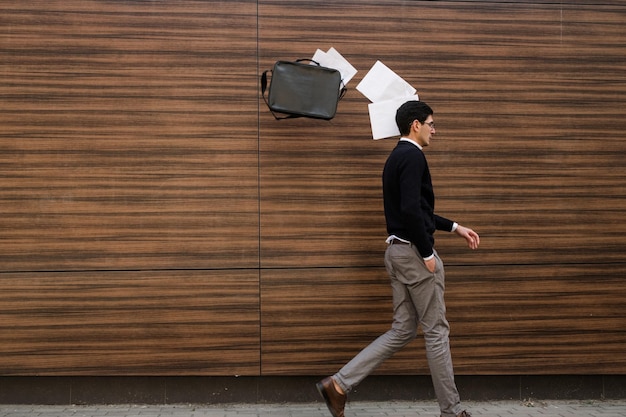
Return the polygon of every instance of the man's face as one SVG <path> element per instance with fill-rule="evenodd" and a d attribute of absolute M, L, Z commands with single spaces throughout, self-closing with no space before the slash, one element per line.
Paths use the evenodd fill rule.
<path fill-rule="evenodd" d="M 435 134 L 435 130 L 434 123 L 432 115 L 430 115 L 423 124 L 418 122 L 419 123 L 418 136 L 417 141 L 421 146 L 425 147 L 429 145 L 433 135 Z"/>

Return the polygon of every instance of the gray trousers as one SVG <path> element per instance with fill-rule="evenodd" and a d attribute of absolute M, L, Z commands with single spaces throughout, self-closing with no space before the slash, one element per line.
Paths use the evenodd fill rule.
<path fill-rule="evenodd" d="M 445 281 L 443 263 L 435 251 L 436 267 L 434 274 L 427 270 L 422 259 L 414 245 L 390 244 L 385 252 L 385 265 L 390 276 L 393 298 L 393 322 L 390 330 L 379 337 L 366 347 L 332 377 L 347 393 L 357 385 L 383 362 L 415 338 L 419 324 L 424 335 L 426 354 L 435 392 L 443 417 L 454 417 L 463 411 L 455 383 L 449 343 L 449 324 L 445 316 L 446 312 L 444 300 Z"/>

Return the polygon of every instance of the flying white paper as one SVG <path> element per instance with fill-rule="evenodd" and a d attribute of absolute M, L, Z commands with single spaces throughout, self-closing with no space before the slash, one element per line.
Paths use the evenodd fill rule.
<path fill-rule="evenodd" d="M 376 62 L 358 85 L 356 89 L 364 95 L 371 101 L 375 103 L 381 101 L 395 99 L 395 98 L 412 96 L 416 93 L 416 89 L 414 88 L 380 61 Z"/>
<path fill-rule="evenodd" d="M 358 71 L 332 46 L 326 53 L 318 48 L 312 59 L 325 67 L 336 69 L 340 72 L 344 86 L 346 86 Z"/>
<path fill-rule="evenodd" d="M 400 134 L 395 121 L 395 116 L 398 108 L 407 101 L 419 99 L 415 89 L 403 79 L 380 61 L 376 61 L 375 63 L 356 88 L 359 91 L 371 101 L 368 107 L 373 138 L 375 140 L 396 136 Z"/>
<path fill-rule="evenodd" d="M 372 103 L 368 105 L 370 120 L 373 138 L 375 140 L 387 138 L 400 135 L 395 119 L 397 109 L 403 104 L 408 101 L 415 100 L 415 101 L 419 100 L 418 94 L 412 96 L 404 97 Z"/>

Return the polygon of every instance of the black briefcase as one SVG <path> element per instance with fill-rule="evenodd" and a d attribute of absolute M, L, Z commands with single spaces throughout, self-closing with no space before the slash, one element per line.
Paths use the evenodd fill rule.
<path fill-rule="evenodd" d="M 282 119 L 296 117 L 306 117 L 330 120 L 335 116 L 338 103 L 345 93 L 346 89 L 342 82 L 340 72 L 335 69 L 324 67 L 312 60 L 300 59 L 294 62 L 290 61 L 277 61 L 272 70 L 266 70 L 261 77 L 261 92 L 268 107 L 276 119 Z M 268 89 L 268 73 L 270 76 Z M 305 63 L 301 61 L 309 61 L 312 63 Z M 281 117 L 275 113 L 282 113 Z"/>

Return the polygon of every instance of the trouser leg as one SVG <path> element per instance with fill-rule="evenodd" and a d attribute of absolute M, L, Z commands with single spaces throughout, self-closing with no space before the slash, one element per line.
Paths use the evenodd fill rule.
<path fill-rule="evenodd" d="M 404 284 L 399 281 L 393 269 L 388 268 L 392 288 L 393 308 L 393 321 L 391 329 L 373 341 L 350 361 L 333 377 L 346 393 L 348 392 L 370 374 L 383 362 L 415 338 L 417 331 L 417 315 L 409 292 Z M 386 255 L 386 265 L 388 256 Z"/>
<path fill-rule="evenodd" d="M 422 259 L 414 246 L 402 245 L 390 245 L 385 253 L 385 264 L 389 273 L 393 295 L 394 315 L 392 329 L 379 337 L 364 349 L 333 376 L 344 391 L 348 392 L 370 374 L 385 360 L 415 338 L 418 321 L 423 329 L 428 363 L 435 392 L 443 417 L 454 417 L 462 411 L 459 394 L 455 384 L 449 342 L 449 324 L 445 316 L 446 311 L 444 299 L 445 279 L 443 264 L 437 254 L 437 267 L 434 274 L 426 269 Z"/>
<path fill-rule="evenodd" d="M 420 323 L 424 335 L 426 354 L 435 392 L 443 417 L 453 417 L 463 411 L 460 403 L 460 399 L 454 378 L 454 374 L 449 341 L 449 324 L 446 318 L 446 310 L 444 298 L 445 282 L 444 268 L 440 258 L 436 253 L 437 267 L 434 274 L 430 274 L 427 269 L 425 273 L 431 275 L 430 283 L 420 288 L 411 285 L 411 293 L 420 318 Z"/>

